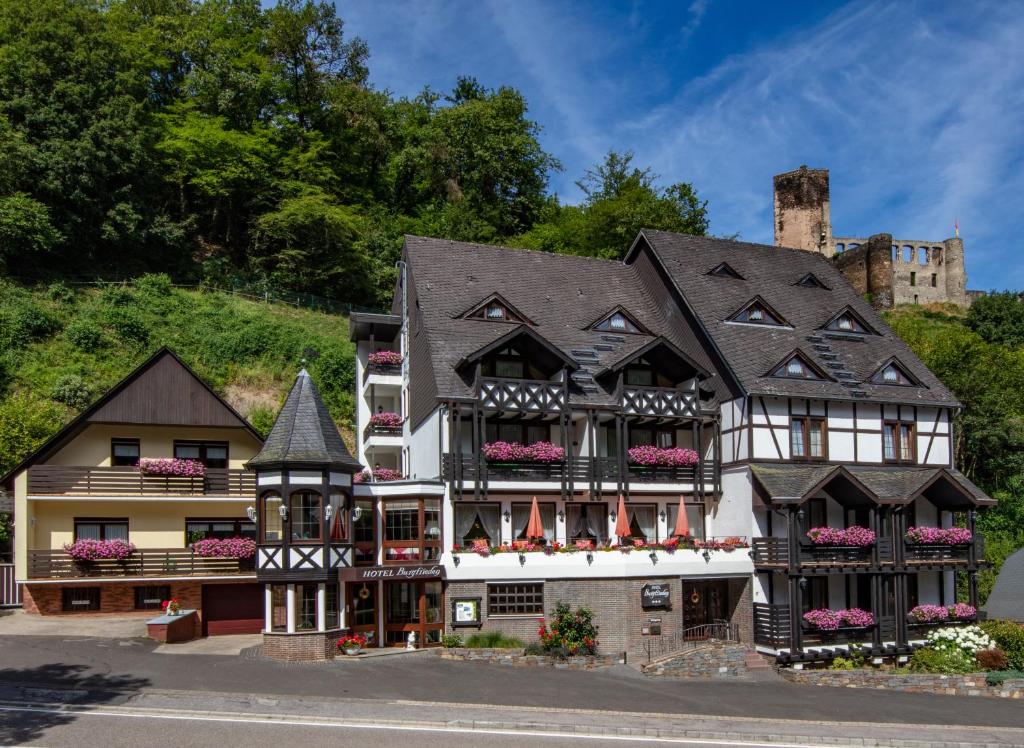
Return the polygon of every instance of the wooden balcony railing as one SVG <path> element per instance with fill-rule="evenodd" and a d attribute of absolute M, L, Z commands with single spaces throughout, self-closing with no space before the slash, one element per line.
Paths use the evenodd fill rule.
<path fill-rule="evenodd" d="M 762 603 L 753 603 L 754 629 L 754 639 L 756 644 L 774 648 L 782 648 L 789 647 L 791 643 L 790 624 L 790 610 L 788 605 L 781 605 Z"/>
<path fill-rule="evenodd" d="M 695 391 L 686 391 L 670 388 L 635 386 L 623 387 L 621 404 L 624 413 L 631 415 L 670 417 L 681 418 L 696 418 L 699 414 L 699 402 Z"/>
<path fill-rule="evenodd" d="M 593 478 L 597 482 L 615 482 L 618 478 L 618 461 L 613 458 L 574 457 L 571 462 L 557 463 L 492 463 L 484 462 L 482 471 L 478 469 L 476 460 L 470 454 L 456 455 L 445 453 L 442 465 L 442 480 L 478 481 L 486 474 L 487 480 L 559 481 L 568 479 L 571 473 L 574 483 L 585 483 Z M 696 466 L 666 467 L 647 467 L 627 465 L 625 479 L 631 483 L 677 483 L 692 484 L 698 476 Z M 716 466 L 710 461 L 703 465 L 703 480 L 706 487 L 716 486 Z"/>
<path fill-rule="evenodd" d="M 126 560 L 105 559 L 92 561 L 77 561 L 61 550 L 28 550 L 28 578 L 33 579 L 62 578 L 202 576 L 225 576 L 254 573 L 254 559 L 246 559 L 198 556 L 189 548 L 171 549 L 138 549 Z"/>
<path fill-rule="evenodd" d="M 47 465 L 37 465 L 28 469 L 28 495 L 172 496 L 208 496 L 255 497 L 256 486 L 254 473 L 239 469 L 207 469 L 204 477 L 143 475 L 136 467 L 94 467 Z"/>
<path fill-rule="evenodd" d="M 546 413 L 559 412 L 567 407 L 567 394 L 562 382 L 546 380 L 536 380 L 489 377 L 480 379 L 478 396 L 484 408 L 490 410 Z"/>
<path fill-rule="evenodd" d="M 874 546 L 859 547 L 849 546 L 825 546 L 800 543 L 797 561 L 798 567 L 817 567 L 838 568 L 861 567 L 868 568 L 878 564 L 892 564 L 894 560 L 892 538 L 878 538 Z M 788 538 L 771 537 L 767 538 L 753 538 L 752 545 L 752 556 L 756 567 L 765 568 L 788 568 L 790 564 L 790 550 Z"/>
<path fill-rule="evenodd" d="M 971 544 L 954 545 L 942 544 L 921 544 L 905 542 L 903 548 L 903 557 L 907 566 L 923 566 L 937 564 L 968 564 L 971 560 Z M 984 547 L 983 540 L 980 536 L 976 536 L 973 542 L 974 548 L 974 558 L 976 562 L 984 560 Z"/>

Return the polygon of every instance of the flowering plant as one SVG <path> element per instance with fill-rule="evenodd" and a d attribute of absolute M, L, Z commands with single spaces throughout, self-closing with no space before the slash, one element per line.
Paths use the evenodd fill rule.
<path fill-rule="evenodd" d="M 574 542 L 573 546 L 575 550 L 584 551 L 589 551 L 593 550 L 595 546 L 594 541 L 590 540 L 578 540 Z"/>
<path fill-rule="evenodd" d="M 855 525 L 845 529 L 841 529 L 829 527 L 818 527 L 810 529 L 806 535 L 814 545 L 831 546 L 848 546 L 865 547 L 873 545 L 876 541 L 876 536 L 874 531 L 867 528 Z"/>
<path fill-rule="evenodd" d="M 401 364 L 403 359 L 401 353 L 395 351 L 385 350 L 370 353 L 368 357 L 368 363 L 375 365 L 393 366 Z"/>
<path fill-rule="evenodd" d="M 977 625 L 958 627 L 945 627 L 930 632 L 927 637 L 928 645 L 931 649 L 949 654 L 963 654 L 972 656 L 983 650 L 994 649 L 995 645 L 991 638 Z"/>
<path fill-rule="evenodd" d="M 525 445 L 515 442 L 496 441 L 483 444 L 483 453 L 488 461 L 501 462 L 534 462 L 549 463 L 562 462 L 565 458 L 565 449 L 546 441 L 540 441 L 529 445 Z"/>
<path fill-rule="evenodd" d="M 946 621 L 949 617 L 949 611 L 947 607 L 938 605 L 925 604 L 914 607 L 908 613 L 908 617 L 916 622 L 923 623 L 932 623 Z"/>
<path fill-rule="evenodd" d="M 201 461 L 189 459 L 169 458 L 140 458 L 138 468 L 143 475 L 194 477 L 205 477 L 205 466 Z"/>
<path fill-rule="evenodd" d="M 905 536 L 910 543 L 945 545 L 956 545 L 969 544 L 973 538 L 971 531 L 965 528 L 956 527 L 948 528 L 926 527 L 909 527 Z"/>
<path fill-rule="evenodd" d="M 835 630 L 844 625 L 851 627 L 864 628 L 874 624 L 874 617 L 872 613 L 858 608 L 852 608 L 843 610 L 817 609 L 809 611 L 803 615 L 803 620 L 812 627 L 821 630 Z"/>
<path fill-rule="evenodd" d="M 731 551 L 749 546 L 746 540 L 737 536 L 730 536 L 722 539 L 717 539 L 713 538 L 705 540 L 693 539 L 692 543 L 694 550 L 704 550 L 702 549 Z"/>
<path fill-rule="evenodd" d="M 400 414 L 393 412 L 380 412 L 370 416 L 368 423 L 370 427 L 377 427 L 391 429 L 396 429 L 402 427 L 403 419 Z"/>
<path fill-rule="evenodd" d="M 357 484 L 376 482 L 387 482 L 401 480 L 403 477 L 399 471 L 394 469 L 381 467 L 374 470 L 365 469 L 353 477 L 353 482 Z"/>
<path fill-rule="evenodd" d="M 967 620 L 974 619 L 977 615 L 977 609 L 974 607 L 966 603 L 957 603 L 948 607 L 950 618 L 958 620 Z"/>
<path fill-rule="evenodd" d="M 338 639 L 337 644 L 338 648 L 342 650 L 352 648 L 361 648 L 365 646 L 367 642 L 367 640 L 365 636 L 361 634 L 348 634 Z"/>
<path fill-rule="evenodd" d="M 192 543 L 192 549 L 197 556 L 204 557 L 243 558 L 252 558 L 256 552 L 256 543 L 253 539 L 240 537 L 233 537 L 229 538 L 206 538 Z"/>
<path fill-rule="evenodd" d="M 104 559 L 127 560 L 136 550 L 134 545 L 124 540 L 117 539 L 103 540 L 80 539 L 72 544 L 64 544 L 63 548 L 71 558 L 81 561 L 86 560 L 97 560 Z"/>
<path fill-rule="evenodd" d="M 559 601 L 554 608 L 550 629 L 543 618 L 539 619 L 538 634 L 542 648 L 557 656 L 574 656 L 582 654 L 592 654 L 596 651 L 598 631 L 593 621 L 593 611 L 582 606 L 573 612 L 568 604 Z"/>
<path fill-rule="evenodd" d="M 162 602 L 162 607 L 167 615 L 179 615 L 181 608 L 179 601 L 174 597 L 169 600 Z"/>
<path fill-rule="evenodd" d="M 629 462 L 636 465 L 647 466 L 667 466 L 671 467 L 696 465 L 699 460 L 699 455 L 695 450 L 686 448 L 661 448 L 651 445 L 631 447 L 627 451 Z"/>
<path fill-rule="evenodd" d="M 472 551 L 482 556 L 486 556 L 490 555 L 490 549 L 488 539 L 477 539 L 472 541 Z"/>

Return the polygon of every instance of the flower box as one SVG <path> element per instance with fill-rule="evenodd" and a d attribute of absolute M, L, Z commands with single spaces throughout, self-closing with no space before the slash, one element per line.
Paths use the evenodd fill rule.
<path fill-rule="evenodd" d="M 80 562 L 89 562 L 99 560 L 117 560 L 121 561 L 129 559 L 136 550 L 134 545 L 124 540 L 113 539 L 109 540 L 95 540 L 81 539 L 71 544 L 64 544 L 63 548 L 73 560 Z"/>
<path fill-rule="evenodd" d="M 373 366 L 390 367 L 402 365 L 403 357 L 401 353 L 393 351 L 378 351 L 369 354 L 368 359 L 368 363 Z"/>
<path fill-rule="evenodd" d="M 875 545 L 877 537 L 874 531 L 860 526 L 854 526 L 844 529 L 825 527 L 812 528 L 805 534 L 814 546 L 825 546 L 833 548 L 845 547 L 850 548 L 863 548 Z"/>
<path fill-rule="evenodd" d="M 256 552 L 256 542 L 250 538 L 235 537 L 231 538 L 208 538 L 197 541 L 192 544 L 192 549 L 196 556 L 209 557 L 248 559 L 254 557 Z"/>
<path fill-rule="evenodd" d="M 393 430 L 397 430 L 401 428 L 404 420 L 400 414 L 393 412 L 380 412 L 370 416 L 368 424 L 371 429 Z"/>
<path fill-rule="evenodd" d="M 153 476 L 201 478 L 205 476 L 205 466 L 201 461 L 188 459 L 170 458 L 140 458 L 138 466 L 140 473 L 147 476 Z"/>
<path fill-rule="evenodd" d="M 358 484 L 388 482 L 402 480 L 403 477 L 400 471 L 388 468 L 378 468 L 374 470 L 365 469 L 353 477 L 353 483 Z"/>
<path fill-rule="evenodd" d="M 526 445 L 515 442 L 496 441 L 483 444 L 483 453 L 489 464 L 500 465 L 517 465 L 527 463 L 549 464 L 563 462 L 565 458 L 565 449 L 545 440 Z"/>
<path fill-rule="evenodd" d="M 809 630 L 814 630 L 823 632 L 856 631 L 869 628 L 875 624 L 875 619 L 873 614 L 858 608 L 834 610 L 824 608 L 811 610 L 802 615 L 802 619 Z"/>
<path fill-rule="evenodd" d="M 627 450 L 628 461 L 632 465 L 643 467 L 693 467 L 699 462 L 699 455 L 695 450 L 686 448 L 661 448 L 653 446 L 638 446 Z"/>
<path fill-rule="evenodd" d="M 973 540 L 973 535 L 969 529 L 957 527 L 949 528 L 925 527 L 909 527 L 904 537 L 908 543 L 916 545 L 933 545 L 937 546 L 960 545 L 969 545 Z"/>

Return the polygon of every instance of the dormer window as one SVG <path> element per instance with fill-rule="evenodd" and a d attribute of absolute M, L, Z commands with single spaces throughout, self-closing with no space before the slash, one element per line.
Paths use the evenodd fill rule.
<path fill-rule="evenodd" d="M 913 377 L 908 372 L 899 362 L 892 360 L 880 368 L 872 377 L 870 381 L 875 384 L 898 386 L 920 386 L 920 383 Z"/>
<path fill-rule="evenodd" d="M 647 333 L 637 321 L 622 308 L 618 308 L 592 325 L 590 329 L 597 331 L 606 332 L 638 334 Z"/>
<path fill-rule="evenodd" d="M 756 298 L 731 317 L 728 321 L 752 324 L 771 326 L 786 326 L 787 324 L 782 317 L 769 306 L 761 298 Z"/>
<path fill-rule="evenodd" d="M 500 304 L 496 303 L 491 303 L 485 309 L 485 318 L 489 320 L 507 320 L 509 317 L 509 312 L 507 308 Z"/>
<path fill-rule="evenodd" d="M 494 294 L 461 315 L 464 319 L 480 319 L 493 322 L 504 322 L 520 324 L 532 324 L 528 319 L 506 300 L 498 294 Z"/>
<path fill-rule="evenodd" d="M 792 354 L 784 361 L 774 369 L 770 376 L 777 378 L 799 379 L 812 380 L 821 380 L 825 379 L 824 374 L 813 364 L 801 354 L 798 352 Z"/>
<path fill-rule="evenodd" d="M 874 330 L 858 315 L 852 309 L 847 308 L 834 317 L 825 325 L 824 329 L 831 331 L 859 335 L 876 334 Z"/>
<path fill-rule="evenodd" d="M 723 262 L 710 270 L 707 274 L 714 277 L 735 279 L 740 280 L 744 280 L 744 278 L 726 262 Z"/>
<path fill-rule="evenodd" d="M 808 273 L 802 277 L 795 285 L 811 288 L 817 288 L 825 290 L 830 290 L 828 286 L 823 282 L 813 273 Z"/>

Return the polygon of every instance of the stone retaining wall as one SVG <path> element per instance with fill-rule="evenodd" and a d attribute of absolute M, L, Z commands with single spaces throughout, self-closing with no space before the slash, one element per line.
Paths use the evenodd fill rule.
<path fill-rule="evenodd" d="M 799 684 L 853 688 L 865 688 L 922 693 L 931 693 L 962 696 L 981 696 L 1018 699 L 1024 698 L 1024 680 L 1008 681 L 998 686 L 988 686 L 984 673 L 961 675 L 944 675 L 924 673 L 913 673 L 903 670 L 892 671 L 856 670 L 849 671 L 835 670 L 801 670 L 783 669 L 779 672 L 788 680 Z"/>
<path fill-rule="evenodd" d="M 444 659 L 470 661 L 480 661 L 517 667 L 536 666 L 547 666 L 559 669 L 586 670 L 608 667 L 618 662 L 617 657 L 608 655 L 598 655 L 571 657 L 564 659 L 538 655 L 526 655 L 522 649 L 496 649 L 447 648 L 434 650 Z"/>
<path fill-rule="evenodd" d="M 647 675 L 698 678 L 733 677 L 743 675 L 747 672 L 746 661 L 746 649 L 743 645 L 719 643 L 709 643 L 691 651 L 682 653 L 670 658 L 643 666 L 643 672 Z"/>

